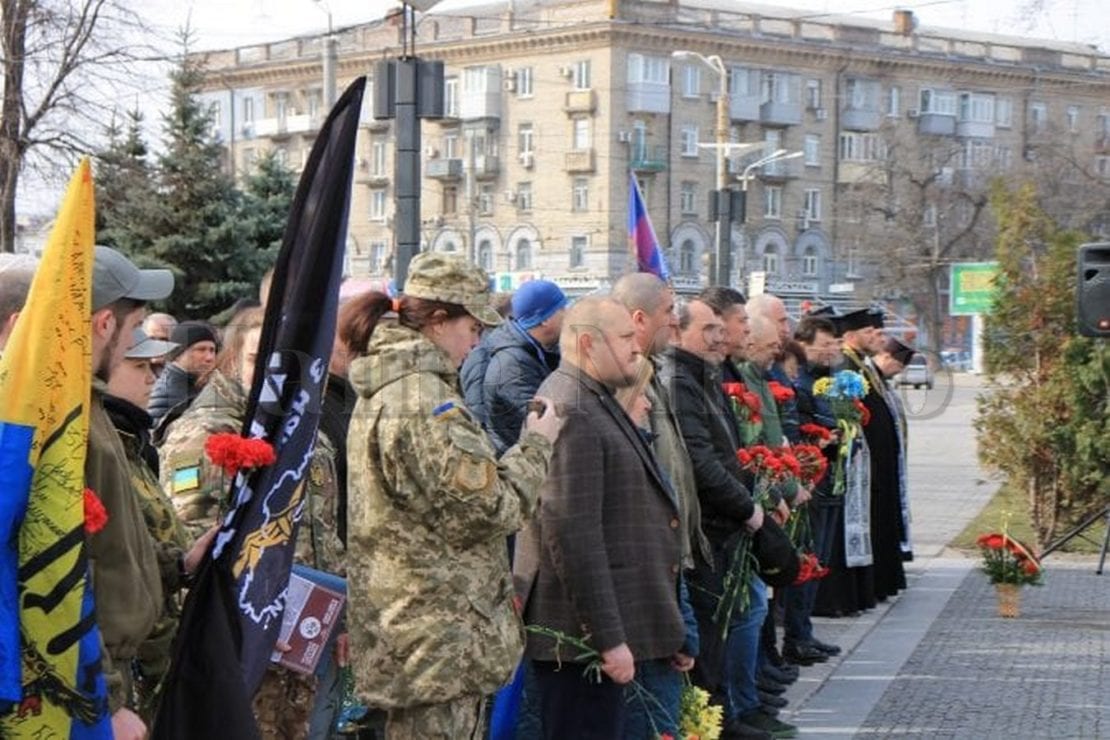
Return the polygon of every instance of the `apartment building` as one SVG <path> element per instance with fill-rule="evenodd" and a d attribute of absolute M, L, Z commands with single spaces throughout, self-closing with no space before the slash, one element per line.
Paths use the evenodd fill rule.
<path fill-rule="evenodd" d="M 892 152 L 949 151 L 936 166 L 940 182 L 966 188 L 985 184 L 985 176 L 1029 167 L 1041 146 L 1067 147 L 1072 165 L 1095 181 L 1110 182 L 1110 59 L 1087 46 L 927 28 L 905 10 L 882 22 L 711 0 L 603 0 L 506 2 L 420 17 L 415 41 L 418 55 L 446 63 L 445 117 L 422 122 L 424 161 L 421 210 L 423 248 L 461 253 L 493 272 L 504 287 L 539 274 L 579 293 L 603 287 L 631 266 L 626 231 L 628 172 L 636 174 L 679 290 L 694 290 L 704 284 L 716 226 L 708 220 L 708 195 L 717 178 L 715 151 L 698 145 L 715 141 L 721 80 L 712 67 L 678 51 L 719 57 L 727 71 L 729 141 L 761 143 L 754 151 L 729 158 L 730 182 L 747 190 L 746 221 L 732 225 L 733 283 L 742 286 L 751 272 L 764 272 L 769 290 L 801 297 L 850 290 L 866 297 L 868 234 L 843 213 L 845 197 L 891 177 Z M 323 38 L 307 37 L 204 54 L 207 76 L 205 91 L 235 174 L 247 172 L 261 152 L 274 148 L 295 169 L 302 165 L 326 110 L 322 98 Z M 394 123 L 372 118 L 369 94 L 360 137 L 348 250 L 352 275 L 387 277 L 390 271 Z M 389 19 L 338 31 L 338 87 L 400 51 L 400 26 Z M 795 158 L 749 169 L 760 156 L 779 149 L 802 152 Z"/>

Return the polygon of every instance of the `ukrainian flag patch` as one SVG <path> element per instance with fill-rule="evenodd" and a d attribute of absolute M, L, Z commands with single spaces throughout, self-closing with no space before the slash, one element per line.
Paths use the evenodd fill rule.
<path fill-rule="evenodd" d="M 173 474 L 171 482 L 172 493 L 179 493 L 199 488 L 200 482 L 200 466 L 192 466 L 190 467 L 176 469 Z"/>
<path fill-rule="evenodd" d="M 433 409 L 432 415 L 437 418 L 448 414 L 457 410 L 457 408 L 453 401 L 446 401 Z"/>

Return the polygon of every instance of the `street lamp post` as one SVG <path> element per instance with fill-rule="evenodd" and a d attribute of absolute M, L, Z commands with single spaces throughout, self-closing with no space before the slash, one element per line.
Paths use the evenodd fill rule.
<path fill-rule="evenodd" d="M 325 0 L 314 0 L 312 1 L 326 13 L 328 26 L 327 35 L 324 40 L 322 56 L 322 72 L 323 80 L 322 101 L 325 115 L 334 105 L 336 101 L 337 40 L 334 34 L 333 19 L 330 7 Z"/>

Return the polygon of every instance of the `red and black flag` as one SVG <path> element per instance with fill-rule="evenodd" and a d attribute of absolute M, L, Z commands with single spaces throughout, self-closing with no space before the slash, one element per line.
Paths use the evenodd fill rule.
<path fill-rule="evenodd" d="M 251 710 L 251 700 L 265 673 L 280 628 L 312 450 L 315 441 L 334 336 L 358 128 L 366 78 L 359 78 L 346 90 L 323 124 L 299 182 L 272 279 L 242 437 L 264 440 L 273 446 L 276 461 L 254 470 L 240 470 L 230 488 L 231 507 L 186 602 L 171 667 L 153 734 L 157 738 L 256 738 L 260 735 Z"/>

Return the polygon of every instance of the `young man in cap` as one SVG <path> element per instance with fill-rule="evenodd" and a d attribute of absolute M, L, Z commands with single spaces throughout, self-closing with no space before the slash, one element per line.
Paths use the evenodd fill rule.
<path fill-rule="evenodd" d="M 532 280 L 521 286 L 512 296 L 512 318 L 490 332 L 483 340 L 480 347 L 470 354 L 461 371 L 462 383 L 467 404 L 488 431 L 498 453 L 503 453 L 519 439 L 528 404 L 545 378 L 558 367 L 560 359 L 558 343 L 567 301 L 565 294 L 555 283 L 545 280 Z"/>
<path fill-rule="evenodd" d="M 133 684 L 132 664 L 143 641 L 149 636 L 162 610 L 163 594 L 158 560 L 131 480 L 125 448 L 103 405 L 110 373 L 123 360 L 144 317 L 146 301 L 165 299 L 173 290 L 173 275 L 167 270 L 141 270 L 116 250 L 97 246 L 93 266 L 91 326 L 93 375 L 86 461 L 86 484 L 100 499 L 108 515 L 104 528 L 88 537 L 88 554 L 96 604 L 97 623 L 103 640 L 102 665 L 108 688 L 113 735 L 118 740 L 141 740 L 148 730 L 136 712 L 136 699 Z"/>
<path fill-rule="evenodd" d="M 163 417 L 180 404 L 190 402 L 196 397 L 203 381 L 215 366 L 216 356 L 219 349 L 219 335 L 215 328 L 202 321 L 186 321 L 177 325 L 170 334 L 170 341 L 180 346 L 177 353 L 159 376 L 151 395 L 148 411 L 157 425 Z"/>

